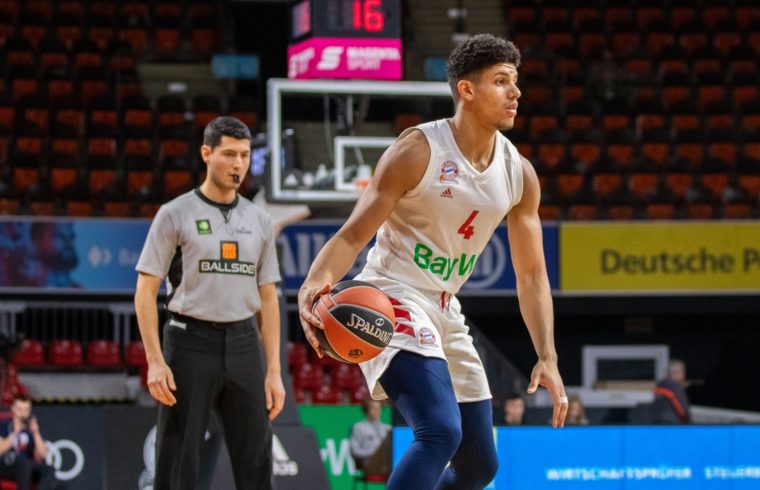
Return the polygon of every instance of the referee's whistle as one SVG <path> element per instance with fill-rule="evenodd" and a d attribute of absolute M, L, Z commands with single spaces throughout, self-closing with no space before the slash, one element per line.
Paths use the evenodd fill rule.
<path fill-rule="evenodd" d="M 240 183 L 240 179 L 239 175 L 234 175 L 232 176 L 234 183 Z"/>

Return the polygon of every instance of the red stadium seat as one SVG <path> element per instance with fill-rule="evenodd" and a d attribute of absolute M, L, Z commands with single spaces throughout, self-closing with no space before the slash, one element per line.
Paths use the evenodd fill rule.
<path fill-rule="evenodd" d="M 734 32 L 719 32 L 714 35 L 713 40 L 713 44 L 720 54 L 727 57 L 733 48 L 742 44 L 742 40 L 739 34 Z"/>
<path fill-rule="evenodd" d="M 217 40 L 216 31 L 212 29 L 202 28 L 196 28 L 191 31 L 191 43 L 193 52 L 198 56 L 202 58 L 208 58 L 216 51 Z"/>
<path fill-rule="evenodd" d="M 583 175 L 579 174 L 564 174 L 557 176 L 557 191 L 560 198 L 567 199 L 577 192 L 582 188 L 584 179 Z"/>
<path fill-rule="evenodd" d="M 575 39 L 572 33 L 566 32 L 548 32 L 546 36 L 545 44 L 546 48 L 554 52 L 559 51 L 563 49 L 570 48 L 575 45 Z"/>
<path fill-rule="evenodd" d="M 364 400 L 369 396 L 369 390 L 366 383 L 362 383 L 357 389 L 349 393 L 349 399 L 350 403 L 357 404 L 361 403 Z"/>
<path fill-rule="evenodd" d="M 364 378 L 358 366 L 339 363 L 333 371 L 331 375 L 332 379 L 332 385 L 338 389 L 352 391 L 356 390 L 360 385 L 365 383 Z"/>
<path fill-rule="evenodd" d="M 91 365 L 101 367 L 117 367 L 121 365 L 120 349 L 116 342 L 109 340 L 94 340 L 89 342 L 87 350 L 87 362 Z"/>
<path fill-rule="evenodd" d="M 713 198 L 720 199 L 727 187 L 729 179 L 728 175 L 724 173 L 713 173 L 711 174 L 704 174 L 701 178 L 702 183 L 711 193 Z"/>
<path fill-rule="evenodd" d="M 599 218 L 600 214 L 599 210 L 597 206 L 593 204 L 571 204 L 568 209 L 568 217 L 573 220 L 595 220 Z"/>
<path fill-rule="evenodd" d="M 67 216 L 78 217 L 89 217 L 93 215 L 93 207 L 92 202 L 83 200 L 78 200 L 68 199 L 65 203 L 65 212 Z"/>
<path fill-rule="evenodd" d="M 43 345 L 39 341 L 31 339 L 25 339 L 20 342 L 18 350 L 13 354 L 13 363 L 19 367 L 40 367 L 45 365 L 45 355 Z"/>
<path fill-rule="evenodd" d="M 164 172 L 163 179 L 163 193 L 166 198 L 175 197 L 190 190 L 193 186 L 193 177 L 191 172 L 187 170 L 168 170 Z"/>
<path fill-rule="evenodd" d="M 308 398 L 307 395 L 307 391 L 300 388 L 293 387 L 293 393 L 294 399 L 298 404 L 302 404 L 307 403 Z"/>
<path fill-rule="evenodd" d="M 541 164 L 542 168 L 549 169 L 557 168 L 565 159 L 565 145 L 561 143 L 545 143 L 538 146 L 538 162 Z"/>
<path fill-rule="evenodd" d="M 20 203 L 17 199 L 9 198 L 0 198 L 0 215 L 15 215 L 19 214 L 20 207 Z"/>
<path fill-rule="evenodd" d="M 14 188 L 17 192 L 22 193 L 28 190 L 39 183 L 40 179 L 40 168 L 36 166 L 34 167 L 25 167 L 17 166 L 12 169 L 12 181 Z"/>
<path fill-rule="evenodd" d="M 176 28 L 158 28 L 155 30 L 154 43 L 154 48 L 158 56 L 165 59 L 173 59 L 177 57 L 180 47 L 180 31 Z"/>
<path fill-rule="evenodd" d="M 646 205 L 646 212 L 649 218 L 655 220 L 669 220 L 675 218 L 675 206 L 670 203 L 650 203 Z"/>
<path fill-rule="evenodd" d="M 50 345 L 48 358 L 51 365 L 61 367 L 77 367 L 83 365 L 83 356 L 82 347 L 77 341 L 69 340 L 54 340 Z"/>
<path fill-rule="evenodd" d="M 132 196 L 138 195 L 145 190 L 150 189 L 154 182 L 154 172 L 151 170 L 131 170 L 127 172 L 127 193 Z"/>
<path fill-rule="evenodd" d="M 613 205 L 608 208 L 607 217 L 612 220 L 633 220 L 635 217 L 635 210 L 633 206 L 629 205 Z"/>
<path fill-rule="evenodd" d="M 709 220 L 715 218 L 716 213 L 715 204 L 708 202 L 695 202 L 687 205 L 686 210 L 686 216 L 688 219 L 701 220 Z"/>
<path fill-rule="evenodd" d="M 117 171 L 114 169 L 109 169 L 102 168 L 98 169 L 90 169 L 89 174 L 88 183 L 90 191 L 96 194 L 100 193 L 106 190 L 111 189 L 115 186 L 117 179 Z"/>
<path fill-rule="evenodd" d="M 752 219 L 752 209 L 750 204 L 742 202 L 736 202 L 734 203 L 728 203 L 724 204 L 722 211 L 722 217 L 726 219 Z"/>
<path fill-rule="evenodd" d="M 321 366 L 317 366 L 308 363 L 301 366 L 301 368 L 295 374 L 293 378 L 295 387 L 312 391 L 318 390 L 323 385 L 323 372 Z"/>
<path fill-rule="evenodd" d="M 756 175 L 740 175 L 738 178 L 738 183 L 739 187 L 745 190 L 749 194 L 752 199 L 758 199 L 760 196 L 760 174 Z"/>
<path fill-rule="evenodd" d="M 124 353 L 124 360 L 127 365 L 133 367 L 147 367 L 147 360 L 146 360 L 144 347 L 141 341 L 131 341 L 125 346 Z"/>
<path fill-rule="evenodd" d="M 111 200 L 106 200 L 103 205 L 103 214 L 108 217 L 126 217 L 131 215 L 131 212 L 129 203 L 125 201 Z"/>
<path fill-rule="evenodd" d="M 541 205 L 539 209 L 539 216 L 542 221 L 554 221 L 560 219 L 561 212 L 561 208 L 556 205 Z"/>
<path fill-rule="evenodd" d="M 593 166 L 598 162 L 601 155 L 601 152 L 599 144 L 593 143 L 574 143 L 570 145 L 570 157 L 576 162 L 585 168 L 589 168 Z"/>
<path fill-rule="evenodd" d="M 158 211 L 161 205 L 160 203 L 155 203 L 150 202 L 146 203 L 141 203 L 138 208 L 138 216 L 145 218 L 153 218 Z"/>
<path fill-rule="evenodd" d="M 125 28 L 120 31 L 120 38 L 124 41 L 131 47 L 133 53 L 138 56 L 145 52 L 147 44 L 147 32 L 145 28 L 141 27 L 137 27 L 135 28 Z"/>
<path fill-rule="evenodd" d="M 312 399 L 313 403 L 318 404 L 340 404 L 343 399 L 341 391 L 331 386 L 327 385 L 322 385 L 318 390 L 314 392 Z"/>
<path fill-rule="evenodd" d="M 675 173 L 670 173 L 665 176 L 665 185 L 676 198 L 681 199 L 685 199 L 687 193 L 693 183 L 693 176 L 691 173 L 681 172 L 673 172 Z"/>
<path fill-rule="evenodd" d="M 55 123 L 69 128 L 75 131 L 79 135 L 83 134 L 84 124 L 84 114 L 82 110 L 77 108 L 65 108 L 57 111 L 55 117 Z"/>
<path fill-rule="evenodd" d="M 617 173 L 609 174 L 600 173 L 594 175 L 592 178 L 592 187 L 596 195 L 601 199 L 605 199 L 621 189 L 623 180 L 621 175 Z"/>
<path fill-rule="evenodd" d="M 677 32 L 686 24 L 695 20 L 696 18 L 696 13 L 695 9 L 691 8 L 683 7 L 676 7 L 671 10 L 671 14 L 670 18 L 671 22 L 671 26 L 674 31 Z"/>
<path fill-rule="evenodd" d="M 668 143 L 656 142 L 652 143 L 642 143 L 641 148 L 641 155 L 646 158 L 653 161 L 657 165 L 663 166 L 669 162 L 670 150 Z"/>
<path fill-rule="evenodd" d="M 308 348 L 305 344 L 298 342 L 289 342 L 287 347 L 288 359 L 288 364 L 290 372 L 295 373 L 299 371 L 303 365 L 308 362 Z"/>
<path fill-rule="evenodd" d="M 628 185 L 629 189 L 633 195 L 641 199 L 646 200 L 651 197 L 655 193 L 659 180 L 659 176 L 654 173 L 634 173 L 628 176 Z"/>

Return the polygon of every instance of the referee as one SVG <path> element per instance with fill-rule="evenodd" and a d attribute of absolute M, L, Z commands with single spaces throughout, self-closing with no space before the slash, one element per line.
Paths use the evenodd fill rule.
<path fill-rule="evenodd" d="M 285 395 L 279 358 L 280 320 L 275 284 L 280 279 L 271 217 L 237 192 L 250 166 L 251 133 L 242 122 L 232 117 L 219 117 L 209 123 L 204 131 L 201 155 L 207 167 L 207 177 L 199 188 L 184 194 L 163 205 L 153 221 L 136 268 L 138 275 L 135 297 L 135 308 L 148 363 L 148 389 L 159 403 L 154 490 L 189 490 L 195 488 L 199 466 L 200 449 L 212 409 L 216 411 L 222 425 L 238 490 L 272 489 L 272 432 L 270 422 L 282 409 Z M 163 329 L 163 352 L 159 340 L 156 301 L 163 278 L 167 280 L 167 307 L 170 315 Z M 266 372 L 260 354 L 260 342 L 266 358 Z"/>

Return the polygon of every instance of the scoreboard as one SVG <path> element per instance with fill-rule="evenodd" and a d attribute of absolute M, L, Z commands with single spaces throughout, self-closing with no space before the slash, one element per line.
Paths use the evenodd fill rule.
<path fill-rule="evenodd" d="M 288 49 L 288 78 L 295 79 L 322 78 L 400 80 L 402 75 L 401 13 L 400 0 L 301 0 L 291 5 L 291 21 L 290 45 Z"/>

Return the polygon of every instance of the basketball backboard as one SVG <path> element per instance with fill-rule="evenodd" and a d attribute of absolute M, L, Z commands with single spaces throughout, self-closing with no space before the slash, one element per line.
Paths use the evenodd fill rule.
<path fill-rule="evenodd" d="M 407 82 L 269 79 L 268 83 L 267 106 L 268 110 L 267 131 L 269 158 L 267 169 L 267 199 L 273 202 L 298 202 L 312 205 L 354 201 L 366 184 L 380 156 L 407 125 L 452 115 L 453 107 L 450 89 L 445 82 Z"/>

